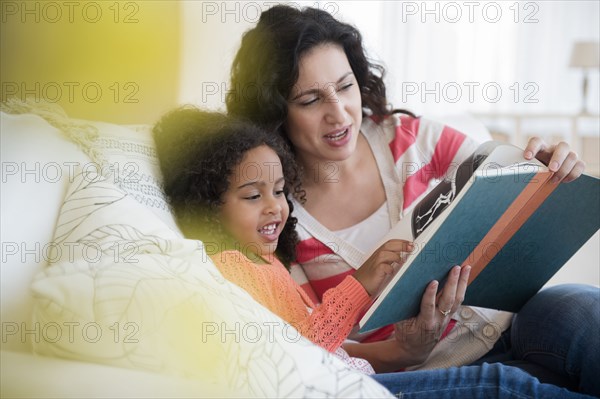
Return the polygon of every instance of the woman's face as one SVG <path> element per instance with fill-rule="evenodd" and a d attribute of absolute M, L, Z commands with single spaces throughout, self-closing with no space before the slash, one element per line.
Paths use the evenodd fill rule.
<path fill-rule="evenodd" d="M 362 107 L 359 87 L 343 48 L 335 44 L 324 44 L 311 49 L 301 59 L 299 65 L 299 77 L 288 99 L 288 114 L 285 126 L 289 138 L 293 144 L 300 162 L 310 169 L 312 162 L 335 161 L 343 161 L 352 155 L 355 149 L 362 119 Z"/>

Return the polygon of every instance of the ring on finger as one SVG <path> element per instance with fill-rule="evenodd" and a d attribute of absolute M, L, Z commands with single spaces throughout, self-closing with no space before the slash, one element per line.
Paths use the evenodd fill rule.
<path fill-rule="evenodd" d="M 445 317 L 446 317 L 451 313 L 452 309 L 444 310 L 446 311 L 442 310 L 438 305 L 438 309 L 441 314 Z"/>

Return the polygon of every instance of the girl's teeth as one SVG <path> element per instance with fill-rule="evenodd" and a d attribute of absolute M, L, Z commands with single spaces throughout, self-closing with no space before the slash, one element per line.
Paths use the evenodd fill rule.
<path fill-rule="evenodd" d="M 260 230 L 261 233 L 269 235 L 274 233 L 276 229 L 276 225 L 274 224 L 270 225 L 269 225 L 262 228 Z"/>

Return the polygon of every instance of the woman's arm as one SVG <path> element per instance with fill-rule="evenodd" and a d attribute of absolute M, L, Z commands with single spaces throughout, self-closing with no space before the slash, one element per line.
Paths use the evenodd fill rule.
<path fill-rule="evenodd" d="M 438 293 L 438 281 L 432 281 L 427 287 L 423 296 L 419 313 L 416 317 L 394 324 L 395 332 L 393 337 L 385 341 L 370 343 L 350 343 L 344 344 L 344 348 L 351 356 L 365 359 L 370 362 L 376 372 L 388 372 L 423 363 L 437 344 L 451 319 L 452 314 L 457 310 L 464 298 L 471 266 L 460 267 L 456 265 L 450 272 L 444 288 Z"/>
<path fill-rule="evenodd" d="M 343 348 L 347 351 L 350 356 L 367 360 L 377 373 L 395 372 L 408 367 L 423 363 L 427 358 L 424 352 L 416 353 L 407 351 L 405 347 L 400 346 L 394 338 L 383 341 L 368 343 L 347 343 L 343 344 Z"/>

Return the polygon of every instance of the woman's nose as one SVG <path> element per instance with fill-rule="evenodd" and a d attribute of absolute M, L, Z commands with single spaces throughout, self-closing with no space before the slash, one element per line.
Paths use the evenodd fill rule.
<path fill-rule="evenodd" d="M 339 124 L 345 122 L 345 115 L 344 104 L 338 95 L 334 92 L 325 99 L 326 113 L 325 117 L 327 122 L 333 124 Z"/>

